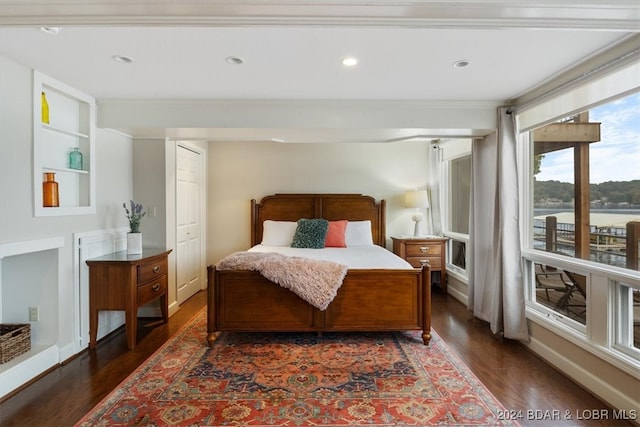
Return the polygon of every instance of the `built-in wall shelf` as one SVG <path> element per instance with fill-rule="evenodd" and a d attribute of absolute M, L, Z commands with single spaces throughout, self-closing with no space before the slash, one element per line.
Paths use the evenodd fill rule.
<path fill-rule="evenodd" d="M 0 399 L 59 363 L 61 351 L 58 343 L 59 315 L 57 305 L 46 304 L 47 301 L 57 301 L 59 297 L 60 250 L 65 246 L 65 238 L 61 236 L 40 239 L 20 241 L 0 244 L 0 323 L 31 323 L 31 347 L 29 351 L 0 365 Z M 40 320 L 32 322 L 28 320 L 28 308 L 32 306 L 39 307 Z"/>
<path fill-rule="evenodd" d="M 39 72 L 33 71 L 33 112 L 34 210 L 34 216 L 50 216 L 92 214 L 96 213 L 95 196 L 95 139 L 96 105 L 93 97 Z M 53 173 L 58 186 L 59 206 L 43 206 L 43 182 L 45 173 Z M 75 147 L 82 154 L 82 168 L 73 168 L 68 156 Z M 48 109 L 48 118 L 44 118 L 43 109 L 45 102 Z"/>
<path fill-rule="evenodd" d="M 53 249 L 58 249 L 64 246 L 64 237 L 54 237 L 50 238 L 22 241 L 0 244 L 0 260 L 6 257 L 27 254 Z"/>
<path fill-rule="evenodd" d="M 46 130 L 59 133 L 65 135 L 79 138 L 83 138 L 88 140 L 90 137 L 90 135 L 81 133 L 74 131 L 66 129 L 56 127 L 46 123 L 41 123 L 42 129 Z"/>
<path fill-rule="evenodd" d="M 89 174 L 89 172 L 85 170 L 81 170 L 66 168 L 55 167 L 51 166 L 43 165 L 42 167 L 43 173 L 46 172 L 59 172 L 77 174 Z"/>
<path fill-rule="evenodd" d="M 31 350 L 3 364 L 0 364 L 0 399 L 16 389 L 59 363 L 59 353 L 57 345 L 32 345 Z"/>

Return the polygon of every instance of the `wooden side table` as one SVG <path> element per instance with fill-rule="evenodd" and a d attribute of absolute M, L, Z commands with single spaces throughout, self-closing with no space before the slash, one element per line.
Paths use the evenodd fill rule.
<path fill-rule="evenodd" d="M 165 323 L 168 321 L 168 302 L 167 289 L 168 255 L 172 250 L 160 249 L 143 249 L 143 254 L 129 255 L 124 251 L 118 252 L 85 261 L 89 267 L 89 274 L 90 348 L 95 348 L 98 324 L 98 310 L 125 310 L 125 326 L 128 348 L 133 349 L 136 343 L 137 325 L 137 308 L 159 298 L 162 317 Z"/>
<path fill-rule="evenodd" d="M 423 238 L 401 237 L 392 237 L 393 245 L 393 252 L 408 262 L 414 267 L 419 268 L 428 262 L 432 272 L 440 272 L 440 286 L 444 293 L 447 293 L 446 253 L 445 245 L 448 238 Z"/>

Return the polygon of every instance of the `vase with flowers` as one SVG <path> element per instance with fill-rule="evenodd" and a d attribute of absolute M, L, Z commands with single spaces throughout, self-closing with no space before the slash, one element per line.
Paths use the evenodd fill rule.
<path fill-rule="evenodd" d="M 130 231 L 127 235 L 127 254 L 142 254 L 142 235 L 140 231 L 140 225 L 142 218 L 147 214 L 143 210 L 142 204 L 130 200 L 130 206 L 123 202 L 123 207 L 125 210 L 126 216 L 129 222 L 130 227 Z"/>

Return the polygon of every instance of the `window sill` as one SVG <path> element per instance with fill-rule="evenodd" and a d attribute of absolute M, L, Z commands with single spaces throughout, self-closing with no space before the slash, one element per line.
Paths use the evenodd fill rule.
<path fill-rule="evenodd" d="M 467 285 L 468 285 L 468 276 L 466 270 L 461 269 L 455 265 L 447 264 L 447 275 L 453 277 L 457 280 Z"/>

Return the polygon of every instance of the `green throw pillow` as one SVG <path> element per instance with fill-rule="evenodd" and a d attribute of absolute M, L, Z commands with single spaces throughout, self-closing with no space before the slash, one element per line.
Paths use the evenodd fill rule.
<path fill-rule="evenodd" d="M 324 243 L 328 228 L 329 222 L 324 219 L 299 219 L 297 222 L 297 227 L 292 242 L 291 247 L 300 248 L 324 248 Z"/>

